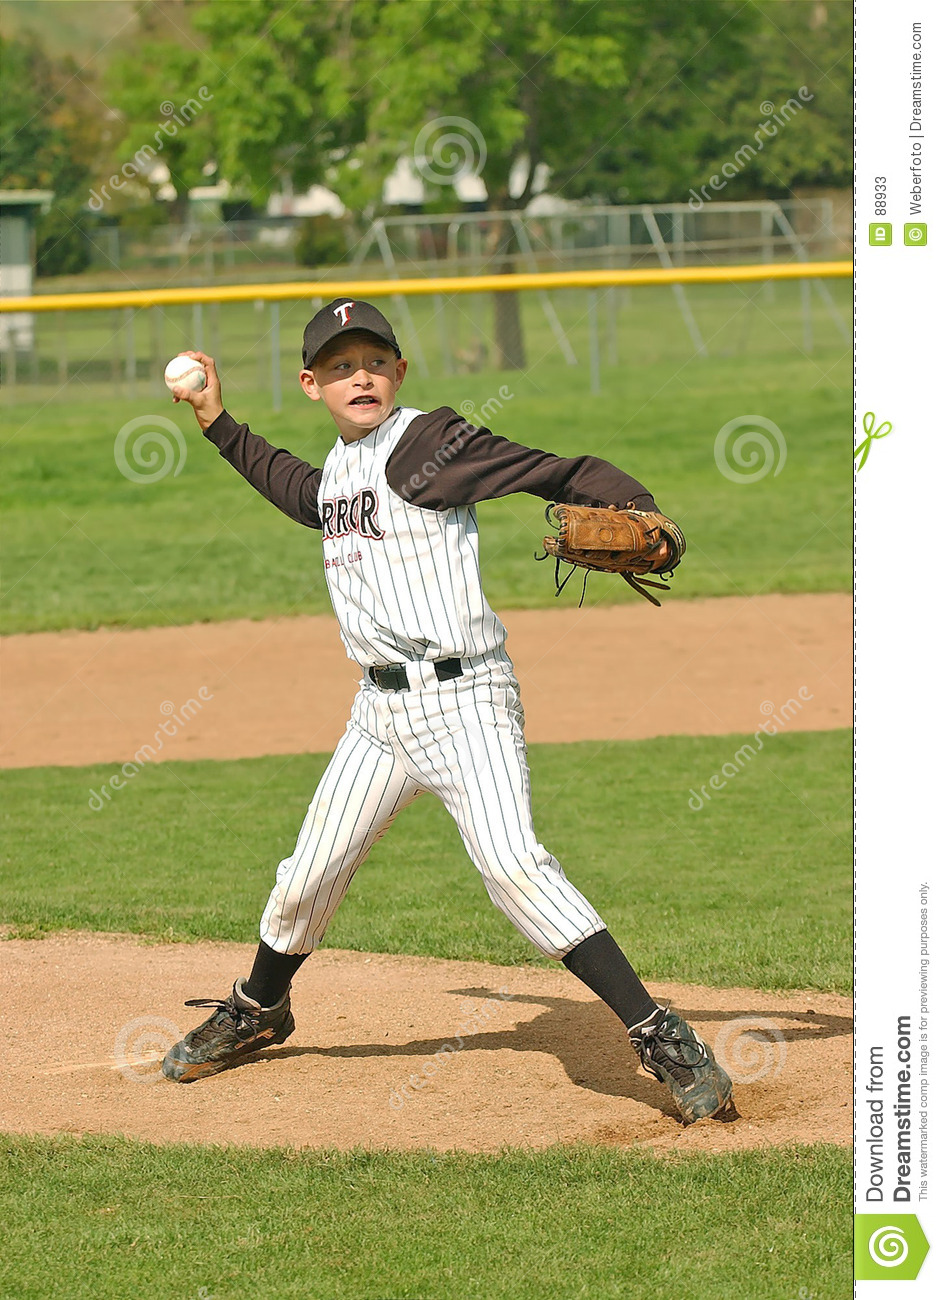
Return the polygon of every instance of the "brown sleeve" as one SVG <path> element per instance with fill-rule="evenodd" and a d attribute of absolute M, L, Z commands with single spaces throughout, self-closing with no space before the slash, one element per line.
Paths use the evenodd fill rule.
<path fill-rule="evenodd" d="M 216 445 L 221 455 L 262 495 L 290 518 L 305 526 L 317 529 L 322 527 L 317 498 L 322 472 L 283 449 L 276 449 L 263 438 L 252 433 L 247 424 L 237 424 L 226 410 L 204 432 L 204 436 Z"/>
<path fill-rule="evenodd" d="M 656 510 L 652 494 L 637 480 L 601 458 L 588 455 L 566 458 L 518 444 L 470 424 L 449 407 L 416 417 L 408 427 L 387 462 L 387 483 L 401 498 L 418 506 L 438 511 L 523 491 L 550 501 L 572 504 L 625 507 L 632 501 L 638 509 Z"/>

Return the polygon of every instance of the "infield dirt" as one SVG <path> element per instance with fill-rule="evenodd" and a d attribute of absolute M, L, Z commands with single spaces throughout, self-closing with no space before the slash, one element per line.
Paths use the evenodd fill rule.
<path fill-rule="evenodd" d="M 705 1121 L 684 1129 L 665 1089 L 641 1071 L 617 1018 L 565 971 L 326 950 L 313 955 L 296 978 L 292 1001 L 298 1028 L 292 1039 L 233 1070 L 190 1085 L 171 1084 L 159 1076 L 156 1055 L 209 1012 L 182 1006 L 186 997 L 222 997 L 233 978 L 249 969 L 252 945 L 152 945 L 126 937 L 60 933 L 42 940 L 4 942 L 5 1130 L 34 1133 L 118 1133 L 148 1141 L 483 1151 L 576 1142 L 646 1146 L 662 1152 L 724 1151 L 798 1142 L 850 1143 L 851 1003 L 847 998 L 819 993 L 772 993 L 655 983 L 652 991 L 684 1013 L 741 1079 L 735 1091 L 740 1117 L 730 1122 Z"/>
<path fill-rule="evenodd" d="M 332 750 L 344 728 L 360 671 L 344 655 L 334 618 L 322 616 L 260 622 L 246 621 L 124 631 L 108 629 L 9 636 L 3 639 L 6 688 L 3 698 L 1 767 L 80 764 L 129 761 L 190 700 L 175 736 L 162 731 L 160 751 L 150 760 L 235 758 Z M 819 730 L 851 724 L 851 597 L 839 593 L 676 601 L 657 611 L 646 604 L 510 612 L 504 616 L 527 717 L 529 743 L 643 738 L 668 734 L 711 735 L 754 731 L 804 686 L 804 703 L 789 723 L 792 730 Z"/>

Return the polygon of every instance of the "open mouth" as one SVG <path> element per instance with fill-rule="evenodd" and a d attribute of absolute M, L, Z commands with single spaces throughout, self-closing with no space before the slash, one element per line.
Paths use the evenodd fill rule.
<path fill-rule="evenodd" d="M 365 407 L 378 406 L 380 401 L 372 396 L 365 395 L 354 398 L 350 401 L 348 405 Z"/>

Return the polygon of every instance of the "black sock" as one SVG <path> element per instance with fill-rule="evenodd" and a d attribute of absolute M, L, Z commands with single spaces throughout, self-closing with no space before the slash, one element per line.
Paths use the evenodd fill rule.
<path fill-rule="evenodd" d="M 656 1011 L 656 1004 L 647 991 L 633 968 L 606 928 L 583 941 L 562 958 L 563 964 L 606 1003 L 629 1029 Z"/>
<path fill-rule="evenodd" d="M 244 994 L 265 1008 L 273 1007 L 280 1001 L 288 989 L 294 975 L 309 954 L 284 954 L 276 952 L 260 941 L 251 973 L 243 987 Z"/>

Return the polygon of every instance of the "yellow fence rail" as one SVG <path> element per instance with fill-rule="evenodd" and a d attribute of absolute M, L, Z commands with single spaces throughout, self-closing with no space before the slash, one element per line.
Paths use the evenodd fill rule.
<path fill-rule="evenodd" d="M 711 284 L 851 277 L 854 271 L 852 261 L 773 263 L 731 266 L 616 269 L 392 280 L 303 281 L 274 284 L 178 288 L 0 297 L 0 313 L 66 311 L 124 308 L 147 308 L 161 305 L 234 302 L 283 301 L 316 298 L 329 300 L 355 292 L 359 298 L 374 298 L 404 295 L 445 295 L 541 289 L 546 290 L 621 286 Z"/>

